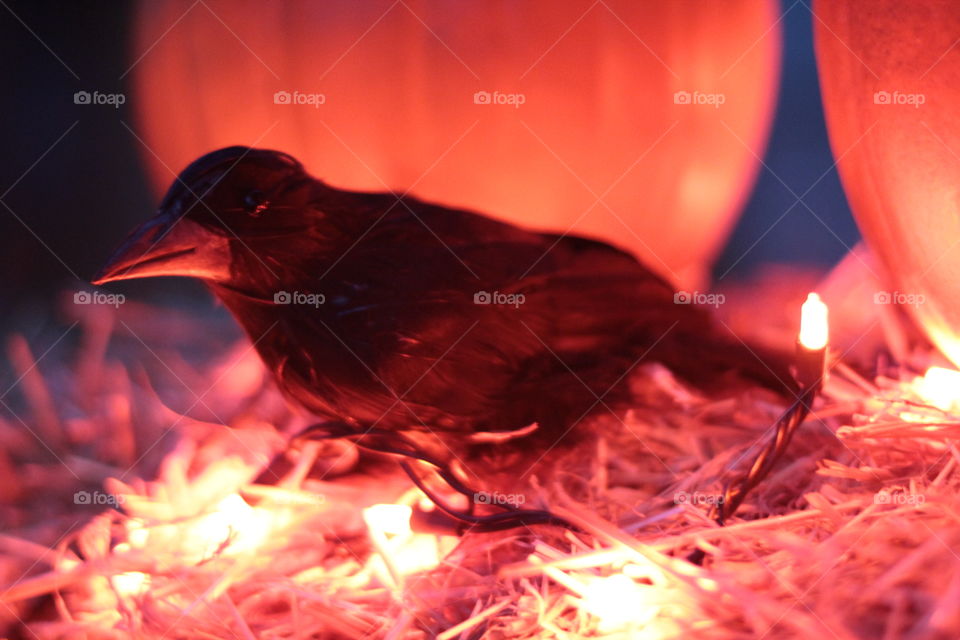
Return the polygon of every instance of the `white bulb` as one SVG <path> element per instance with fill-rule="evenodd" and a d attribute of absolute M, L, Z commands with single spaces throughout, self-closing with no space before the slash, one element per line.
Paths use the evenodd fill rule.
<path fill-rule="evenodd" d="M 800 342 L 803 347 L 812 351 L 822 350 L 827 346 L 829 333 L 828 326 L 828 309 L 817 293 L 811 292 L 802 306 L 801 311 Z"/>

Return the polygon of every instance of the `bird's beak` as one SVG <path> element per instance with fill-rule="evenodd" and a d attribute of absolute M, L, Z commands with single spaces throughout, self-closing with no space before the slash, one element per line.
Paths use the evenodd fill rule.
<path fill-rule="evenodd" d="M 161 212 L 134 230 L 95 276 L 92 282 L 96 285 L 114 281 L 159 276 L 185 276 L 209 280 L 224 281 L 228 279 L 230 267 L 229 241 L 225 237 L 208 230 L 197 222 L 165 212 Z"/>

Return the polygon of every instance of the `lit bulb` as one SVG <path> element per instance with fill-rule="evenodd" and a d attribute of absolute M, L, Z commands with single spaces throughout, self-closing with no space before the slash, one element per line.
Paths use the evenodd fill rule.
<path fill-rule="evenodd" d="M 225 554 L 232 554 L 256 550 L 269 536 L 270 522 L 249 505 L 237 494 L 230 494 L 214 506 L 210 512 L 200 517 L 189 525 L 185 539 L 190 540 L 192 546 L 204 556 L 219 550 Z"/>
<path fill-rule="evenodd" d="M 412 515 L 412 508 L 406 505 L 390 504 L 375 504 L 363 510 L 363 515 L 368 527 L 373 532 L 398 536 L 411 534 L 410 522 Z"/>
<path fill-rule="evenodd" d="M 946 411 L 960 407 L 960 371 L 934 366 L 929 368 L 923 377 L 917 379 L 916 386 L 917 393 L 929 404 Z"/>
<path fill-rule="evenodd" d="M 637 627 L 647 624 L 657 612 L 656 608 L 645 598 L 647 594 L 643 587 L 622 573 L 618 573 L 610 576 L 592 579 L 584 588 L 582 594 L 584 608 L 600 620 L 601 631 L 610 631 L 629 626 Z"/>
<path fill-rule="evenodd" d="M 388 573 L 392 582 L 400 588 L 404 576 L 432 569 L 440 563 L 439 538 L 435 536 L 413 532 L 410 524 L 413 512 L 411 506 L 395 504 L 377 504 L 363 509 L 363 516 L 370 533 L 370 538 L 378 552 L 378 557 L 371 557 L 372 566 L 375 572 L 386 577 Z"/>
<path fill-rule="evenodd" d="M 811 351 L 825 350 L 828 342 L 828 309 L 817 293 L 811 292 L 802 306 L 801 311 L 801 322 L 799 339 L 802 346 Z"/>
<path fill-rule="evenodd" d="M 112 583 L 117 592 L 122 596 L 135 596 L 143 594 L 150 587 L 150 576 L 142 572 L 135 571 L 117 574 L 112 577 Z"/>
<path fill-rule="evenodd" d="M 150 585 L 150 576 L 140 571 L 131 571 L 117 574 L 112 576 L 111 580 L 114 587 L 120 596 L 135 596 L 140 595 L 146 591 Z M 130 543 L 122 542 L 115 545 L 113 549 L 114 553 L 124 554 L 129 553 L 132 548 Z"/>

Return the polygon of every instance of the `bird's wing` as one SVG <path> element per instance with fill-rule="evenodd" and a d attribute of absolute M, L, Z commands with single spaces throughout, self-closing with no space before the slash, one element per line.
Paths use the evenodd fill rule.
<path fill-rule="evenodd" d="M 363 237 L 329 275 L 332 282 L 364 283 L 360 291 L 345 292 L 331 323 L 370 370 L 399 397 L 415 406 L 439 408 L 453 422 L 486 416 L 480 420 L 524 420 L 531 414 L 522 407 L 503 415 L 504 403 L 532 392 L 537 403 L 557 390 L 541 387 L 559 385 L 570 393 L 602 390 L 610 379 L 588 380 L 604 369 L 627 369 L 644 351 L 681 325 L 686 332 L 693 326 L 710 326 L 703 314 L 689 307 L 673 305 L 673 289 L 628 254 L 603 243 L 578 237 L 534 233 L 476 214 L 408 201 L 409 208 L 399 208 Z M 515 428 L 523 424 L 487 424 L 484 428 Z"/>

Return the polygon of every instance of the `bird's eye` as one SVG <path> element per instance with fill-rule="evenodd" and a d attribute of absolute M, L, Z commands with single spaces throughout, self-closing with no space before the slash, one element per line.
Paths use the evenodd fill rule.
<path fill-rule="evenodd" d="M 265 194 L 259 190 L 253 190 L 244 197 L 244 207 L 248 214 L 255 217 L 260 215 L 263 211 L 267 209 L 269 205 Z"/>

